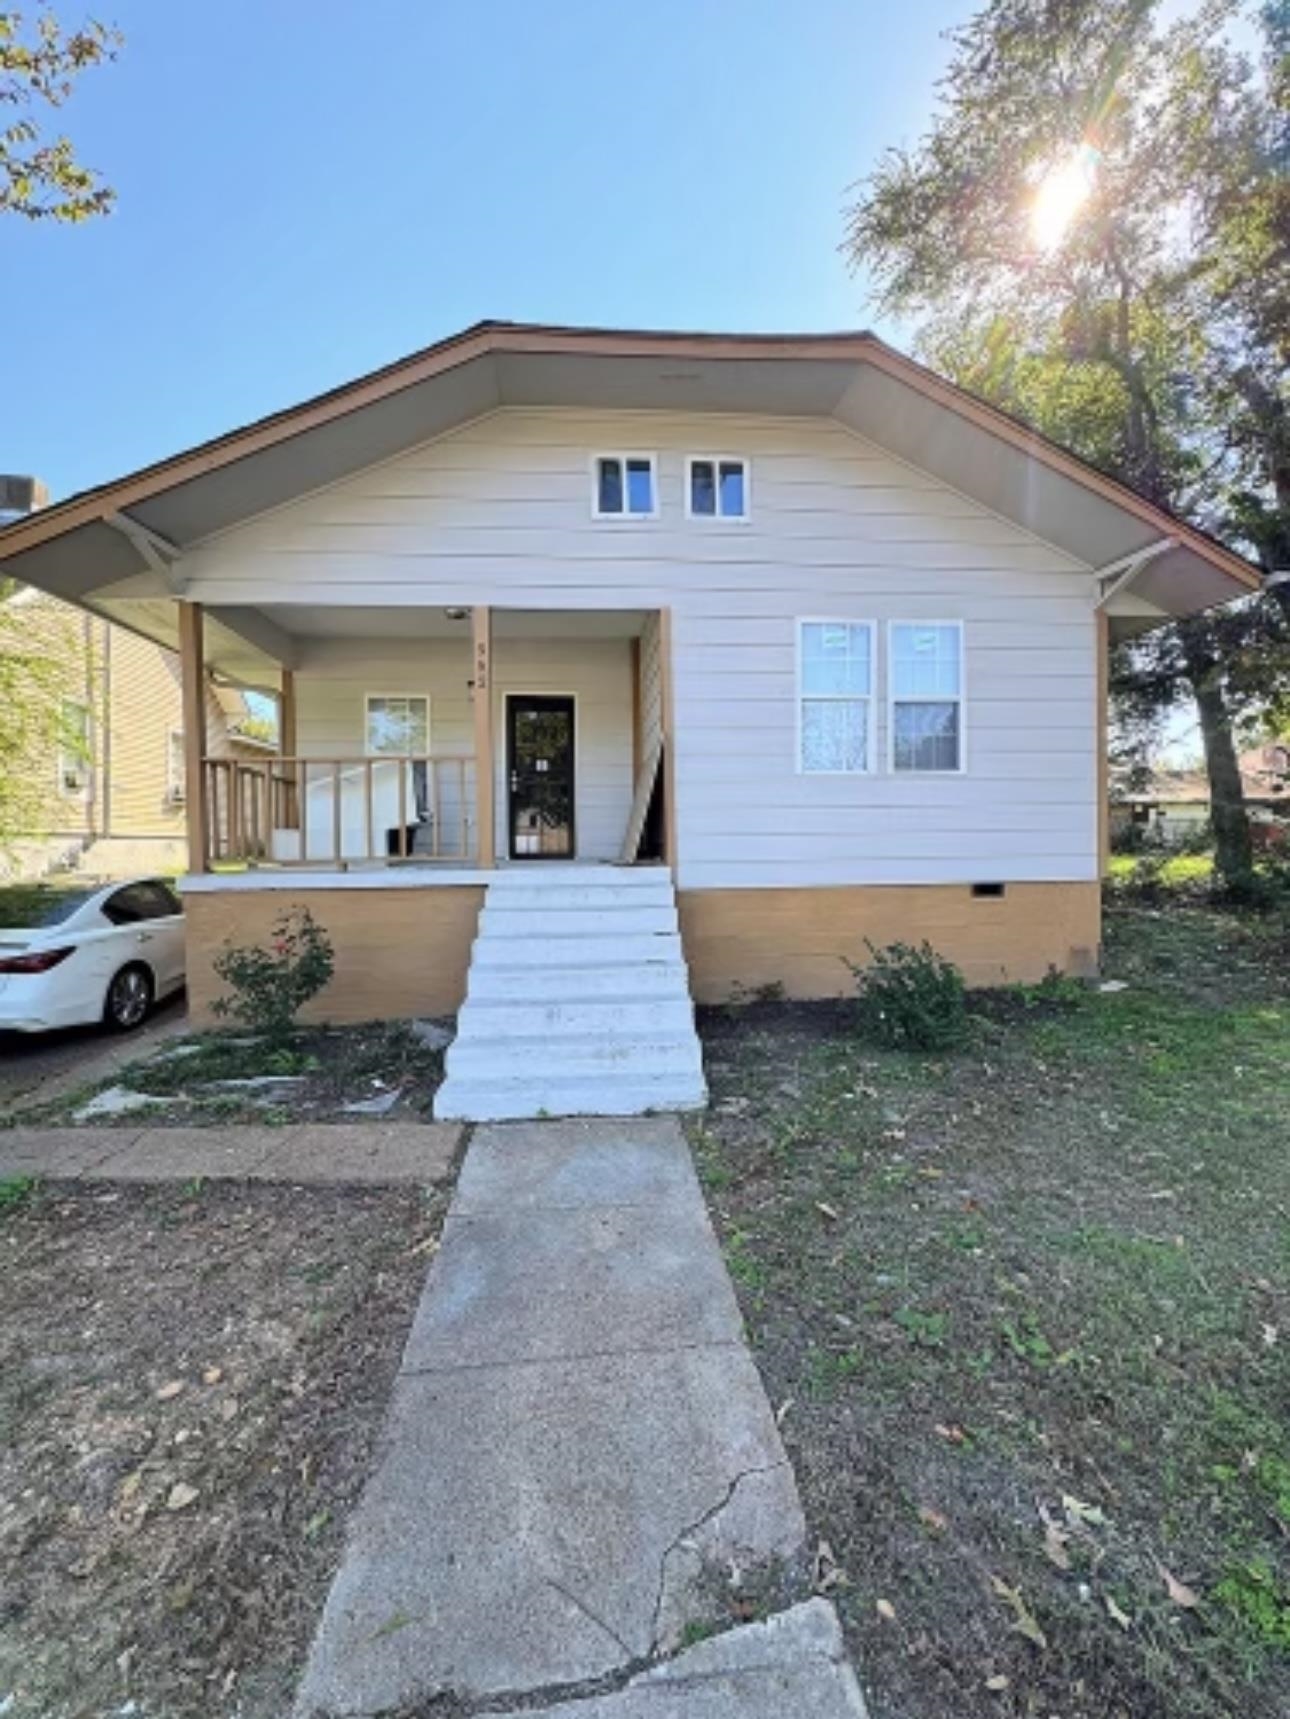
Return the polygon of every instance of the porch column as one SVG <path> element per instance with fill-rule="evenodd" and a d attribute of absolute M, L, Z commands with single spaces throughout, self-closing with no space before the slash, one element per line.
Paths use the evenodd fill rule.
<path fill-rule="evenodd" d="M 476 605 L 472 608 L 474 742 L 476 775 L 477 859 L 480 868 L 494 867 L 495 841 L 494 819 L 495 793 L 491 657 L 491 612 L 488 606 Z"/>
<path fill-rule="evenodd" d="M 186 791 L 185 806 L 190 873 L 201 873 L 208 870 L 208 823 L 207 788 L 203 763 L 207 751 L 203 635 L 203 610 L 199 603 L 180 600 L 179 605 L 179 641 Z"/>
<path fill-rule="evenodd" d="M 283 667 L 280 672 L 279 716 L 278 727 L 278 750 L 280 758 L 294 760 L 298 754 L 296 700 L 293 670 Z M 291 763 L 283 770 L 281 815 L 284 829 L 296 829 L 300 827 L 295 764 Z M 270 788 L 271 815 L 274 795 Z"/>

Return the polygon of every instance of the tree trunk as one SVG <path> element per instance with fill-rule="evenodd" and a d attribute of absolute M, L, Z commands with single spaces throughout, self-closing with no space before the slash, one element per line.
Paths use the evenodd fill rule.
<path fill-rule="evenodd" d="M 1184 623 L 1182 629 L 1188 677 L 1199 714 L 1211 799 L 1216 871 L 1222 886 L 1239 893 L 1249 889 L 1253 872 L 1253 848 L 1239 765 L 1218 655 L 1198 625 Z"/>

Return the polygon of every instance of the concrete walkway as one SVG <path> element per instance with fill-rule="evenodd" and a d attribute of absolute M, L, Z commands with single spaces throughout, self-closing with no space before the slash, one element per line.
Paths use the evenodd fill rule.
<path fill-rule="evenodd" d="M 807 1598 L 805 1527 L 795 1483 L 753 1361 L 683 1136 L 673 1118 L 498 1124 L 476 1130 L 400 1368 L 377 1464 L 357 1511 L 301 1686 L 297 1715 L 311 1719 L 428 1711 L 550 1713 L 564 1719 L 714 1719 L 733 1714 L 852 1719 L 863 1711 L 830 1605 Z M 736 1593 L 772 1615 L 769 1623 L 728 1630 Z M 686 1648 L 713 1627 L 726 1632 Z"/>
<path fill-rule="evenodd" d="M 198 1127 L 101 1128 L 83 1127 L 0 1129 L 0 1179 L 27 1175 L 47 1180 L 160 1182 L 244 1178 L 300 1184 L 431 1183 L 447 1177 L 463 1130 L 456 1124 L 407 1124 L 380 1122 L 356 1124 L 245 1125 Z"/>

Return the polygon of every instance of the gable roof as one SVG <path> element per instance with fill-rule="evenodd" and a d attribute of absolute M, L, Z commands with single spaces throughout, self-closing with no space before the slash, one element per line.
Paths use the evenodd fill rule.
<path fill-rule="evenodd" d="M 683 333 L 562 327 L 487 321 L 324 393 L 108 483 L 81 492 L 0 529 L 0 566 L 22 579 L 93 607 L 93 593 L 140 570 L 148 560 L 131 528 L 177 550 L 507 404 L 829 415 L 1097 569 L 1170 540 L 1133 584 L 1149 615 L 1189 613 L 1258 588 L 1261 574 L 1248 561 L 1043 436 L 863 331 L 804 335 Z"/>

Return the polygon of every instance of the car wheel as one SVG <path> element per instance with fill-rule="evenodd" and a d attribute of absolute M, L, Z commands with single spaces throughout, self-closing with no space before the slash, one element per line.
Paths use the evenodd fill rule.
<path fill-rule="evenodd" d="M 140 965 L 134 964 L 122 968 L 113 978 L 109 986 L 105 1003 L 104 1018 L 107 1025 L 117 1031 L 131 1031 L 142 1025 L 151 1009 L 154 995 L 153 979 L 148 969 Z"/>

